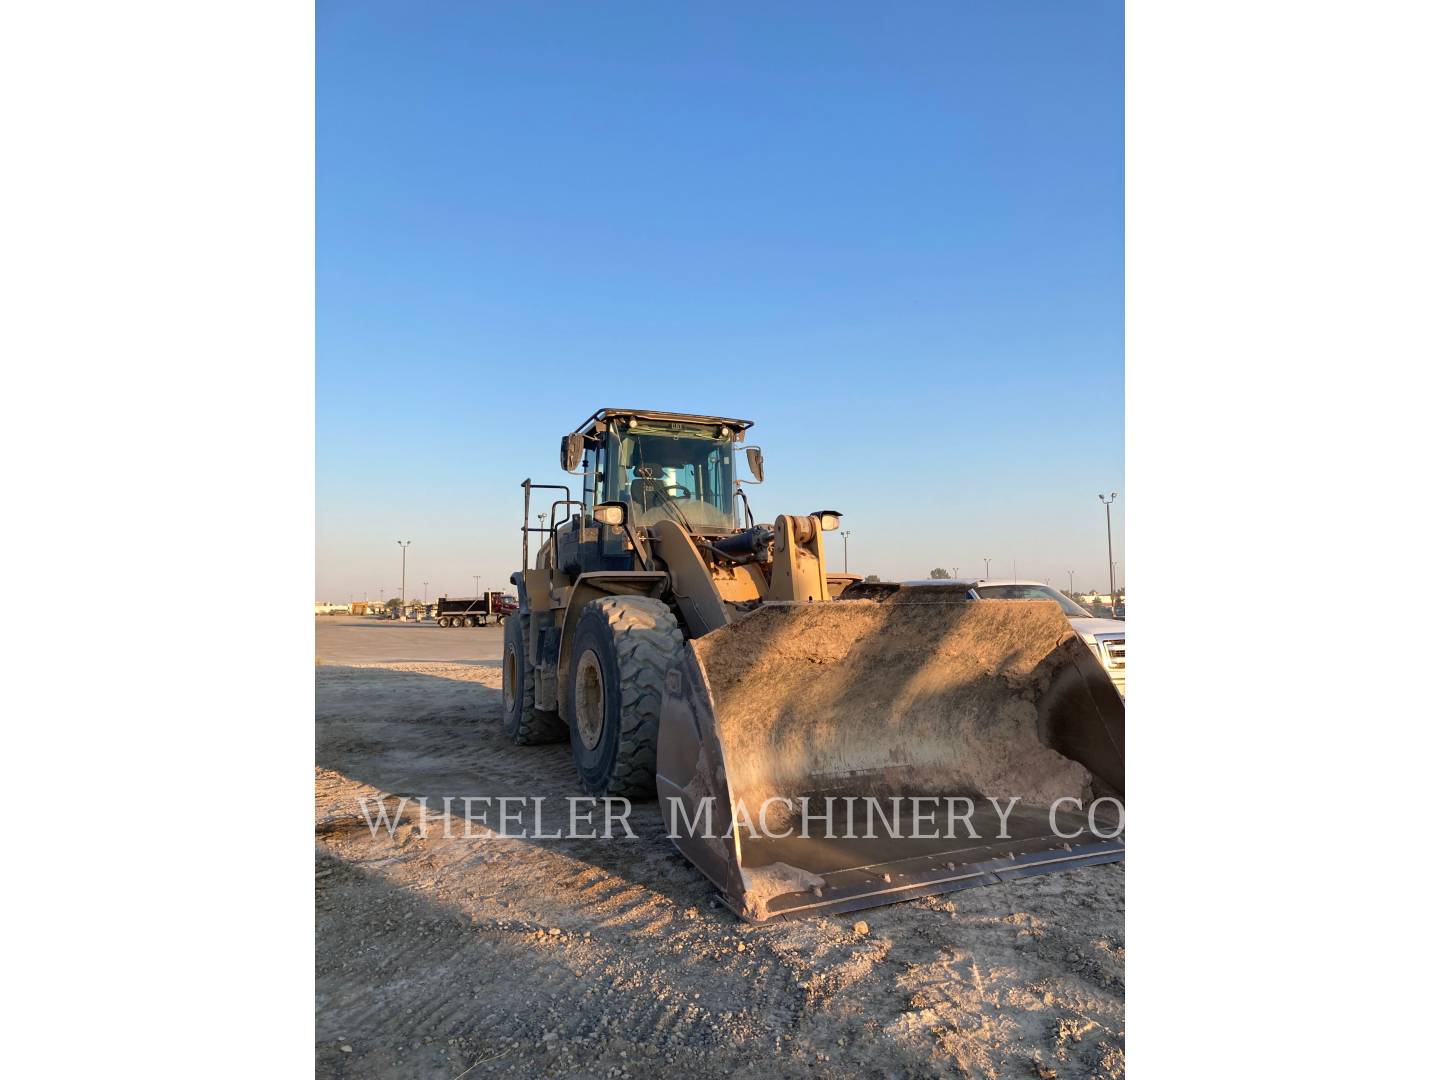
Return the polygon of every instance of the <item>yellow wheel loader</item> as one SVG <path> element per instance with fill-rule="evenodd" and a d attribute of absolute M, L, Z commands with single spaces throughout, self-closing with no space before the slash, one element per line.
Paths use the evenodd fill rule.
<path fill-rule="evenodd" d="M 763 453 L 743 446 L 752 480 L 737 477 L 736 462 L 751 421 L 634 409 L 601 409 L 561 440 L 561 466 L 581 477 L 578 500 L 569 486 L 523 482 L 522 566 L 513 577 L 521 607 L 505 624 L 503 683 L 506 733 L 519 744 L 569 740 L 581 784 L 591 796 L 660 797 L 669 832 L 682 853 L 715 883 L 735 912 L 752 921 L 841 911 L 1123 858 L 1124 705 L 1104 670 L 1053 602 L 968 600 L 965 588 L 866 583 L 827 568 L 822 534 L 839 526 L 839 512 L 824 510 L 756 524 L 742 484 L 764 481 Z M 541 539 L 531 566 L 530 538 Z"/>

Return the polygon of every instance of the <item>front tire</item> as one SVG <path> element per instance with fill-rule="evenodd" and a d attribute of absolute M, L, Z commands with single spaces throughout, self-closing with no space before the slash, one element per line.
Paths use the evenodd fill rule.
<path fill-rule="evenodd" d="M 556 712 L 535 709 L 535 668 L 527 654 L 529 615 L 510 620 L 505 628 L 502 667 L 502 689 L 505 733 L 516 745 L 532 745 L 562 741 L 567 729 Z"/>
<path fill-rule="evenodd" d="M 571 749 L 582 784 L 590 796 L 654 797 L 656 753 L 661 700 L 666 672 L 681 659 L 684 639 L 672 613 L 665 603 L 650 597 L 603 597 L 587 604 L 581 613 L 571 651 L 568 685 Z"/>

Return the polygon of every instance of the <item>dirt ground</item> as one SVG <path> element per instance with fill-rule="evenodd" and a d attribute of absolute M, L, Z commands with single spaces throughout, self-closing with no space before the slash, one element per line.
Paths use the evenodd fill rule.
<path fill-rule="evenodd" d="M 1113 863 L 811 921 L 747 925 L 719 904 L 712 887 L 666 840 L 655 804 L 636 804 L 629 821 L 638 838 L 608 841 L 517 839 L 443 832 L 443 797 L 526 795 L 554 801 L 579 793 L 567 745 L 519 749 L 503 739 L 500 722 L 499 630 L 317 619 L 316 705 L 317 1075 L 324 1077 L 651 1077 L 663 1070 L 688 1077 L 1116 1077 L 1124 1073 L 1124 867 Z M 370 834 L 359 798 L 427 797 L 431 815 L 422 838 L 414 803 L 394 837 Z"/>

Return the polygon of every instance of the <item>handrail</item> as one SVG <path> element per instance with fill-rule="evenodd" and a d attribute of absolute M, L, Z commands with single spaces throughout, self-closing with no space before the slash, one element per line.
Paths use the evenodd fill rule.
<path fill-rule="evenodd" d="M 529 554 L 528 541 L 530 532 L 546 533 L 548 530 L 542 528 L 528 526 L 530 515 L 530 495 L 532 489 L 547 489 L 564 491 L 567 502 L 574 502 L 569 485 L 543 484 L 535 484 L 528 478 L 521 483 L 524 494 L 524 507 L 521 530 L 522 534 L 522 569 L 529 569 Z"/>

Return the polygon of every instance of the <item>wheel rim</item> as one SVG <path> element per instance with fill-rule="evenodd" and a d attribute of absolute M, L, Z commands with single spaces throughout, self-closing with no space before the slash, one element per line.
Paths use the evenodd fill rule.
<path fill-rule="evenodd" d="M 504 706 L 508 714 L 513 709 L 517 694 L 516 689 L 518 682 L 518 662 L 514 646 L 506 648 L 502 680 L 502 689 Z"/>
<path fill-rule="evenodd" d="M 604 725 L 604 681 L 599 659 L 592 650 L 587 650 L 581 657 L 576 669 L 575 702 L 575 717 L 578 735 L 587 750 L 594 750 L 599 743 Z"/>

